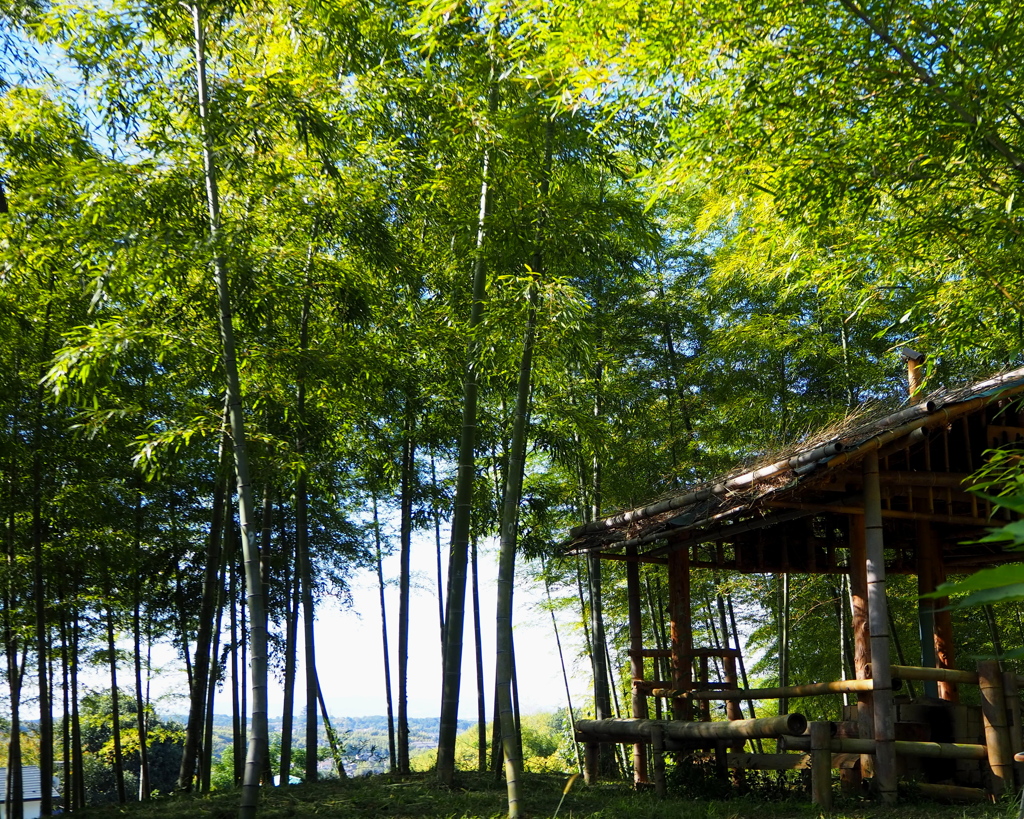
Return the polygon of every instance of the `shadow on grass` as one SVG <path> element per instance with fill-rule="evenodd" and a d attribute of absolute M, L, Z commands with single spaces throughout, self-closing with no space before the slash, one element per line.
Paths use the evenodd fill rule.
<path fill-rule="evenodd" d="M 386 775 L 264 789 L 259 812 L 260 819 L 305 819 L 309 817 L 335 817 L 339 819 L 500 819 L 506 815 L 504 783 L 495 782 L 493 775 L 461 772 L 452 790 L 439 785 L 430 773 L 401 777 Z M 651 790 L 635 791 L 626 783 L 601 783 L 590 787 L 577 782 L 564 801 L 558 819 L 813 819 L 822 815 L 803 795 L 780 801 L 758 801 L 748 796 L 722 799 L 698 799 L 672 794 L 662 801 Z M 207 795 L 177 795 L 154 800 L 146 804 L 106 805 L 74 814 L 79 819 L 106 819 L 119 816 L 131 819 L 233 819 L 237 814 L 238 792 L 230 791 Z M 1012 805 L 941 805 L 914 799 L 889 810 L 867 800 L 849 801 L 838 800 L 830 816 L 834 819 L 1011 819 L 1017 815 Z M 527 774 L 523 781 L 523 800 L 529 819 L 550 819 L 557 807 L 568 777 L 555 774 Z"/>

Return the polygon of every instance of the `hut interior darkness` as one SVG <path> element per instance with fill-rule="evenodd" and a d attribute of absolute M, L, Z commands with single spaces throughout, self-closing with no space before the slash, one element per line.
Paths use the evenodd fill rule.
<path fill-rule="evenodd" d="M 587 776 L 596 777 L 598 749 L 603 741 L 633 744 L 634 780 L 664 789 L 664 752 L 701 749 L 713 754 L 720 770 L 768 769 L 811 768 L 812 799 L 822 806 L 832 804 L 832 771 L 838 768 L 843 789 L 855 790 L 867 783 L 884 803 L 896 802 L 899 777 L 916 778 L 921 791 L 947 797 L 991 798 L 1024 782 L 1012 756 L 1024 747 L 1019 690 L 1024 678 L 1001 670 L 997 661 L 982 661 L 973 669 L 957 670 L 951 619 L 941 600 L 922 598 L 917 606 L 921 638 L 920 666 L 892 665 L 886 575 L 915 574 L 921 595 L 933 591 L 951 573 L 962 574 L 1024 557 L 997 544 L 975 542 L 991 527 L 1014 518 L 967 490 L 988 449 L 1024 440 L 1024 414 L 1018 398 L 1024 391 L 1024 368 L 959 389 L 936 392 L 899 411 L 811 443 L 774 462 L 728 476 L 710 485 L 579 526 L 571 532 L 567 551 L 626 562 L 633 694 L 631 720 L 580 720 L 576 737 L 587 745 Z M 691 621 L 690 570 L 709 567 L 721 573 L 848 574 L 856 678 L 767 689 L 739 689 L 736 671 L 739 650 L 695 646 Z M 638 564 L 666 565 L 671 645 L 667 651 L 644 647 Z M 855 696 L 839 722 L 807 724 L 800 715 L 785 715 L 785 698 L 845 693 Z M 780 699 L 780 718 L 742 720 L 741 702 Z M 745 740 L 754 737 L 780 737 L 780 753 L 743 753 Z M 649 720 L 651 697 L 671 703 L 671 720 Z M 912 701 L 898 692 L 903 680 L 922 680 L 925 694 Z M 960 690 L 967 685 L 980 687 L 980 706 L 960 704 Z M 667 658 L 672 679 L 652 679 L 645 671 Z M 711 722 L 708 702 L 725 701 L 728 721 Z M 720 657 L 723 680 L 708 680 L 709 657 Z"/>

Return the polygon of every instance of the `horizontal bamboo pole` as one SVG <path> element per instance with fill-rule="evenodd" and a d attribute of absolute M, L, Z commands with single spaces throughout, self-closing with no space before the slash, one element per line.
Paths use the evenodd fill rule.
<path fill-rule="evenodd" d="M 896 740 L 894 744 L 897 755 L 953 759 L 987 759 L 987 750 L 985 745 L 908 741 Z M 869 739 L 838 738 L 831 741 L 830 750 L 835 753 L 871 754 L 875 748 L 875 740 Z M 786 738 L 786 748 L 805 752 L 810 749 L 810 738 L 805 736 Z"/>
<path fill-rule="evenodd" d="M 697 739 L 723 739 L 776 738 L 782 736 L 798 736 L 806 730 L 807 720 L 802 714 L 790 714 L 781 716 L 748 720 L 735 720 L 712 722 L 697 722 L 662 720 L 618 719 L 594 720 L 578 720 L 575 724 L 576 734 L 585 742 L 591 735 L 606 738 L 616 737 L 622 740 L 643 741 L 649 740 L 654 730 L 660 730 L 665 738 L 682 740 Z"/>
<path fill-rule="evenodd" d="M 892 677 L 906 680 L 927 681 L 939 681 L 955 683 L 972 684 L 977 685 L 979 681 L 978 674 L 971 671 L 941 668 L 932 668 L 892 665 L 890 669 Z"/>
<path fill-rule="evenodd" d="M 679 653 L 680 657 L 731 657 L 735 658 L 741 656 L 741 650 L 734 648 L 694 648 L 692 649 L 680 649 Z M 671 649 L 642 649 L 638 650 L 628 649 L 627 654 L 631 657 L 656 658 L 672 657 L 673 653 Z"/>
<path fill-rule="evenodd" d="M 985 789 L 935 783 L 916 783 L 915 787 L 921 794 L 931 799 L 946 799 L 956 801 L 988 802 L 991 798 Z"/>
<path fill-rule="evenodd" d="M 653 688 L 649 694 L 656 697 L 722 701 L 727 700 L 755 700 L 815 696 L 830 694 L 872 691 L 874 684 L 873 680 L 846 680 L 761 689 L 731 689 L 716 691 L 682 691 L 666 688 Z"/>

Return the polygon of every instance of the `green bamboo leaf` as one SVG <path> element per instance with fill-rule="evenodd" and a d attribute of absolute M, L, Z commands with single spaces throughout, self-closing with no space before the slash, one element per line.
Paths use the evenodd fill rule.
<path fill-rule="evenodd" d="M 961 581 L 943 583 L 935 591 L 922 596 L 928 598 L 937 598 L 971 592 L 979 592 L 1006 587 L 1019 585 L 1024 586 L 1024 564 L 1009 564 L 981 570 Z"/>

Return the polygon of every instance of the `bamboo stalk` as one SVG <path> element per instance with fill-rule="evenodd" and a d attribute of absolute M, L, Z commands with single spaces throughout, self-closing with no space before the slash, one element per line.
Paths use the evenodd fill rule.
<path fill-rule="evenodd" d="M 637 741 L 649 739 L 653 730 L 661 730 L 665 738 L 676 739 L 733 739 L 758 737 L 767 738 L 783 736 L 798 736 L 806 730 L 807 720 L 802 714 L 790 714 L 785 716 L 748 720 L 710 722 L 661 721 L 624 719 L 596 720 L 578 720 L 575 724 L 576 732 L 584 742 L 589 742 L 591 736 L 616 737 L 623 741 Z"/>
<path fill-rule="evenodd" d="M 982 700 L 982 710 L 988 759 L 991 776 L 991 792 L 997 797 L 1014 785 L 1009 732 L 1007 727 L 1005 701 L 1002 682 L 1002 673 L 999 669 L 998 661 L 986 660 L 978 663 L 978 674 Z"/>
<path fill-rule="evenodd" d="M 651 696 L 666 698 L 681 698 L 685 699 L 722 701 L 752 699 L 760 700 L 803 697 L 852 692 L 869 692 L 873 690 L 874 681 L 870 679 L 864 680 L 845 680 L 771 688 L 755 689 L 731 689 L 708 691 L 681 691 L 676 689 L 654 688 L 649 692 Z"/>
<path fill-rule="evenodd" d="M 987 759 L 988 751 L 986 745 L 896 740 L 894 746 L 896 755 L 932 758 L 982 760 Z M 828 746 L 832 753 L 873 754 L 875 750 L 875 743 L 873 739 L 834 738 Z M 793 750 L 806 751 L 811 749 L 811 740 L 809 736 L 787 737 L 786 746 Z"/>
<path fill-rule="evenodd" d="M 642 681 L 644 677 L 642 614 L 640 593 L 639 564 L 632 562 L 626 566 L 630 649 L 629 653 L 631 670 L 631 675 L 634 681 Z M 648 764 L 646 743 L 636 743 L 633 750 L 633 769 L 634 783 L 648 783 Z M 647 699 L 637 687 L 633 687 L 632 696 L 632 717 L 646 720 L 649 716 Z"/>
<path fill-rule="evenodd" d="M 978 673 L 964 670 L 940 668 L 930 668 L 895 665 L 890 666 L 890 672 L 894 680 L 898 678 L 903 680 L 936 681 L 971 684 L 979 684 Z"/>
<path fill-rule="evenodd" d="M 874 779 L 883 804 L 892 805 L 897 801 L 897 778 L 893 743 L 895 739 L 894 713 L 889 658 L 890 646 L 884 553 L 882 513 L 879 479 L 879 459 L 877 451 L 871 451 L 863 459 L 864 536 L 867 582 L 867 592 L 871 658 L 875 667 L 873 675 L 874 685 L 872 696 L 875 755 Z"/>

